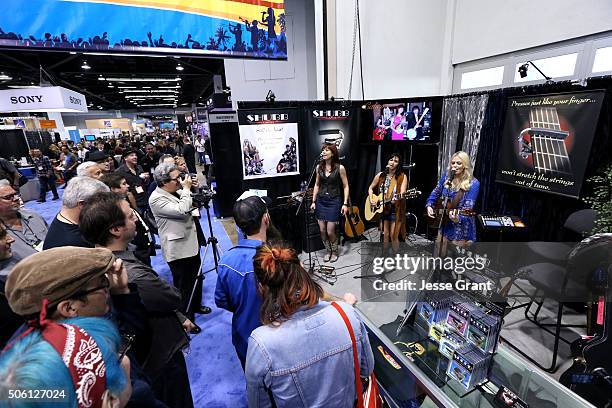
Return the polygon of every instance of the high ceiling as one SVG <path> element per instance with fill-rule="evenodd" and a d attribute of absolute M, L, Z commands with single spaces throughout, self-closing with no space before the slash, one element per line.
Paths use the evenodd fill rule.
<path fill-rule="evenodd" d="M 172 57 L 123 56 L 84 53 L 26 51 L 1 50 L 0 55 L 0 89 L 8 89 L 9 87 L 38 85 L 42 82 L 65 87 L 84 94 L 89 104 L 89 110 L 104 109 L 127 109 L 184 108 L 203 101 L 213 93 L 213 75 L 223 75 L 224 67 L 222 59 L 215 59 L 184 57 L 177 58 Z"/>

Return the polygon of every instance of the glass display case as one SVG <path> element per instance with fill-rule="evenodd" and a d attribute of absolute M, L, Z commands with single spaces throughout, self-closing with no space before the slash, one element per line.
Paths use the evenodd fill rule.
<path fill-rule="evenodd" d="M 545 408 L 577 408 L 593 406 L 528 362 L 522 359 L 501 342 L 493 356 L 488 375 L 488 379 L 472 389 L 466 389 L 457 381 L 446 375 L 449 360 L 438 351 L 438 347 L 418 325 L 408 323 L 398 333 L 398 328 L 402 320 L 404 304 L 399 302 L 383 302 L 367 301 L 358 303 L 356 307 L 368 329 L 372 348 L 376 362 L 375 372 L 380 386 L 381 392 L 392 407 L 480 407 L 484 408 L 505 406 L 494 401 L 499 390 L 502 385 L 515 394 L 530 407 Z"/>

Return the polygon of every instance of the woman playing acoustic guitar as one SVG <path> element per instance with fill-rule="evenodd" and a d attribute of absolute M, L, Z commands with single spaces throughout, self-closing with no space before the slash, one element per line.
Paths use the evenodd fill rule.
<path fill-rule="evenodd" d="M 317 166 L 316 175 L 316 179 L 313 191 L 311 210 L 315 210 L 315 214 L 318 221 L 321 237 L 328 253 L 324 259 L 327 262 L 335 262 L 338 258 L 338 235 L 336 231 L 336 227 L 340 221 L 340 218 L 346 214 L 348 208 L 349 192 L 349 186 L 345 168 L 340 164 L 338 150 L 334 144 L 325 143 L 322 148 L 321 159 Z"/>
<path fill-rule="evenodd" d="M 397 251 L 399 247 L 399 236 L 405 236 L 405 227 L 406 203 L 404 199 L 395 200 L 396 196 L 406 193 L 408 181 L 401 168 L 401 157 L 399 153 L 392 153 L 388 160 L 385 171 L 377 174 L 372 181 L 368 189 L 370 204 L 376 207 L 377 201 L 375 193 L 375 189 L 378 194 L 383 194 L 384 206 L 380 227 L 383 232 L 383 247 L 386 254 L 390 240 L 394 249 L 392 250 Z"/>
<path fill-rule="evenodd" d="M 444 197 L 448 197 L 448 219 L 443 221 L 441 232 L 436 239 L 436 248 L 441 256 L 445 256 L 449 240 L 453 245 L 465 246 L 476 240 L 476 234 L 475 221 L 473 215 L 463 215 L 462 213 L 471 213 L 478 197 L 480 184 L 478 180 L 473 177 L 471 161 L 467 153 L 460 151 L 452 155 L 449 165 L 448 171 L 439 181 L 427 200 L 426 204 L 427 214 L 430 218 L 436 218 L 435 204 Z"/>

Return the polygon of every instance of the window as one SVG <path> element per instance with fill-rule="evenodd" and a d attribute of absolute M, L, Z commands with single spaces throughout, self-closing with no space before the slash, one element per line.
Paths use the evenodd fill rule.
<path fill-rule="evenodd" d="M 534 60 L 532 61 L 543 73 L 552 78 L 556 78 L 572 76 L 574 74 L 578 53 L 573 53 L 564 55 Z M 527 61 L 516 64 L 515 71 L 514 82 L 524 82 L 540 80 L 544 80 L 544 78 L 530 63 L 527 73 L 527 77 L 521 78 L 517 69 Z"/>
<path fill-rule="evenodd" d="M 501 85 L 503 81 L 504 71 L 503 65 L 498 67 L 490 68 L 463 73 L 461 77 L 461 89 L 467 89 Z"/>
<path fill-rule="evenodd" d="M 596 49 L 595 57 L 592 70 L 593 73 L 599 73 L 603 72 L 612 71 L 612 47 L 607 47 L 603 48 Z"/>

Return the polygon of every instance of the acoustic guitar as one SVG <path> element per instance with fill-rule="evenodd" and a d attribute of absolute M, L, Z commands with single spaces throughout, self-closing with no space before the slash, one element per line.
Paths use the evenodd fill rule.
<path fill-rule="evenodd" d="M 417 133 L 416 129 L 420 124 L 424 117 L 427 113 L 429 110 L 429 108 L 426 108 L 418 120 L 414 127 L 407 130 L 406 134 L 406 138 L 410 140 L 412 140 L 416 139 L 417 135 Z"/>
<path fill-rule="evenodd" d="M 444 217 L 442 223 L 444 224 L 450 220 L 448 213 L 453 208 L 449 208 L 450 203 L 450 199 L 446 209 L 442 208 L 441 200 L 439 200 L 433 208 L 434 212 L 434 217 L 432 218 L 428 216 L 427 212 L 427 208 L 425 208 L 424 215 L 428 226 L 432 228 L 439 228 L 441 218 Z M 473 209 L 464 209 L 462 210 L 458 210 L 458 215 L 473 216 L 477 214 Z"/>
<path fill-rule="evenodd" d="M 364 234 L 365 228 L 363 221 L 360 216 L 358 206 L 353 206 L 349 198 L 349 205 L 348 210 L 345 215 L 344 230 L 346 236 L 350 238 L 355 238 Z"/>
<path fill-rule="evenodd" d="M 401 199 L 408 199 L 416 197 L 421 194 L 421 191 L 416 190 L 415 188 L 409 190 L 402 194 L 397 194 L 393 196 L 390 200 L 383 200 L 383 194 L 373 195 L 371 197 L 374 204 L 371 204 L 370 197 L 367 197 L 364 207 L 364 216 L 367 221 L 371 221 L 376 215 L 382 213 L 385 205 L 389 204 Z"/>
<path fill-rule="evenodd" d="M 592 307 L 595 309 L 593 314 L 595 331 L 594 336 L 584 336 L 571 344 L 570 349 L 574 360 L 572 366 L 561 375 L 559 382 L 564 385 L 596 406 L 608 406 L 612 398 L 612 386 L 596 373 L 602 369 L 609 374 L 612 370 L 612 359 L 610 351 L 612 344 L 612 307 L 609 294 L 609 274 L 605 267 L 600 267 L 595 272 L 593 278 L 594 286 Z"/>

